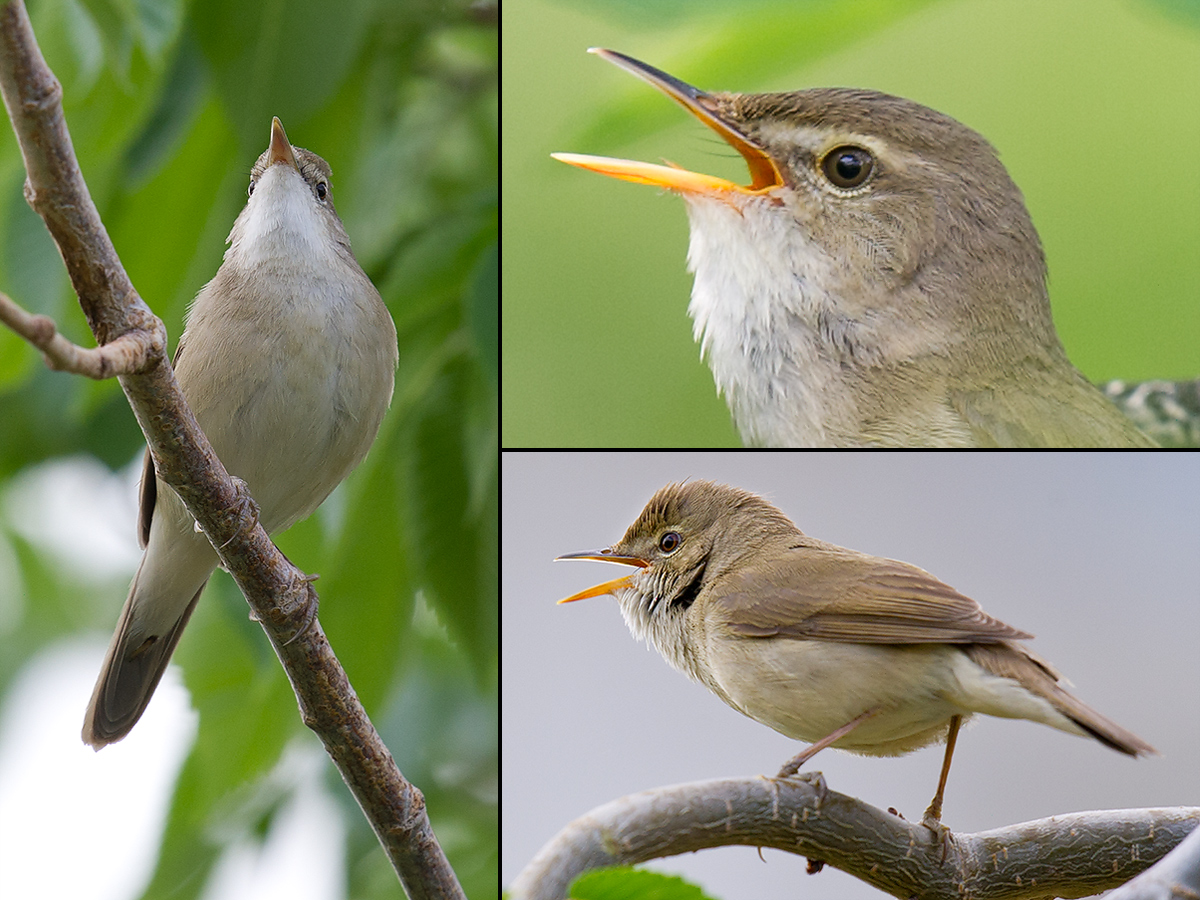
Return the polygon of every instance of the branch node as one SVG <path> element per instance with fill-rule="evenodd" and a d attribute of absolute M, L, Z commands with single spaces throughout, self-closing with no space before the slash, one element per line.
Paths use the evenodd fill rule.
<path fill-rule="evenodd" d="M 41 351 L 47 366 L 53 370 L 73 373 L 100 380 L 118 375 L 140 373 L 149 369 L 165 357 L 166 345 L 165 328 L 157 317 L 150 316 L 152 323 L 149 328 L 136 328 L 126 332 L 108 343 L 94 348 L 84 348 L 69 341 L 59 333 L 55 321 L 48 316 L 29 313 L 0 292 L 0 321 Z"/>
<path fill-rule="evenodd" d="M 27 113 L 40 114 L 50 111 L 61 105 L 63 94 L 62 86 L 57 77 L 51 74 L 48 78 L 31 83 L 28 90 L 21 98 L 22 107 Z"/>
<path fill-rule="evenodd" d="M 45 350 L 57 333 L 56 325 L 53 319 L 48 316 L 40 314 L 36 314 L 30 317 L 30 340 L 37 348 Z"/>
<path fill-rule="evenodd" d="M 412 835 L 421 831 L 425 828 L 425 811 L 426 803 L 422 792 L 414 785 L 410 785 L 410 793 L 406 813 L 402 819 L 389 827 L 389 834 L 403 841 L 409 840 Z"/>

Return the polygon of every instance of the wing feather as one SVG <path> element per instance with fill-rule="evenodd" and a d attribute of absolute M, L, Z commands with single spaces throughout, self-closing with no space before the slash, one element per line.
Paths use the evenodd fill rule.
<path fill-rule="evenodd" d="M 979 604 L 916 566 L 826 545 L 796 547 L 773 561 L 727 575 L 714 587 L 715 612 L 735 633 L 750 637 L 780 637 L 847 642 L 890 644 L 992 642 L 1033 637 L 986 614 Z"/>

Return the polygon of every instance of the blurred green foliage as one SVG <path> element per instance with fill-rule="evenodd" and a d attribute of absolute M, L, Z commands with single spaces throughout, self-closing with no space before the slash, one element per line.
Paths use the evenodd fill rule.
<path fill-rule="evenodd" d="M 321 572 L 322 624 L 403 772 L 423 790 L 435 828 L 469 895 L 485 896 L 496 884 L 497 589 L 498 51 L 495 5 L 465 0 L 362 0 L 243 3 L 232 0 L 30 0 L 29 12 L 44 55 L 63 85 L 65 113 L 84 177 L 134 285 L 177 340 L 187 305 L 221 263 L 224 239 L 245 201 L 250 167 L 267 142 L 272 115 L 281 117 L 293 142 L 325 156 L 334 171 L 334 196 L 360 263 L 384 295 L 399 331 L 400 363 L 393 405 L 368 460 L 318 514 L 280 538 L 280 545 L 304 570 Z M 146 896 L 196 896 L 223 845 L 241 832 L 213 824 L 239 820 L 240 804 L 304 729 L 281 669 L 230 580 L 216 576 L 176 655 L 201 716 L 199 737 L 179 781 L 157 874 Z M 87 452 L 115 468 L 133 460 L 143 441 L 116 381 L 96 383 L 46 370 L 35 351 L 0 329 L 0 484 L 49 457 Z M 23 168 L 12 131 L 0 128 L 0 288 L 27 309 L 52 315 L 72 340 L 92 344 L 54 245 L 22 197 Z M 71 631 L 112 628 L 125 589 L 117 585 L 80 585 L 13 533 L 0 534 L 16 559 L 23 605 L 13 629 L 0 629 L 0 687 L 43 645 Z M 331 767 L 329 783 L 351 809 L 348 896 L 395 896 L 397 887 L 374 837 Z"/>

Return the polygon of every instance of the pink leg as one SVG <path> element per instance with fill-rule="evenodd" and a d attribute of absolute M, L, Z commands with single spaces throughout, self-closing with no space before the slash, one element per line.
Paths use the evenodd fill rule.
<path fill-rule="evenodd" d="M 803 764 L 813 757 L 816 753 L 834 743 L 853 731 L 856 727 L 880 712 L 880 707 L 875 707 L 866 711 L 828 735 L 807 748 L 784 765 L 776 777 L 783 778 L 794 776 Z"/>

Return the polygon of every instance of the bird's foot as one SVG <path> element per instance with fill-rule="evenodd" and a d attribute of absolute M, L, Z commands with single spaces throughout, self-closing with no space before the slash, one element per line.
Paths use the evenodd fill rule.
<path fill-rule="evenodd" d="M 801 768 L 820 748 L 814 746 L 809 747 L 786 762 L 779 771 L 776 777 L 781 778 L 786 778 L 795 777 Z"/>
<path fill-rule="evenodd" d="M 234 502 L 226 511 L 226 515 L 235 519 L 238 526 L 230 538 L 221 544 L 218 550 L 223 549 L 237 537 L 250 534 L 259 523 L 259 507 L 253 498 L 245 481 L 236 476 L 229 476 L 237 494 Z"/>
<path fill-rule="evenodd" d="M 317 619 L 319 602 L 315 591 L 311 585 L 319 576 L 315 574 L 301 576 L 297 592 L 298 597 L 297 602 L 302 608 L 303 618 L 293 634 L 284 642 L 285 646 L 290 644 L 299 639 L 309 631 Z M 295 609 L 294 605 L 287 615 L 292 616 Z"/>
<path fill-rule="evenodd" d="M 813 806 L 815 810 L 819 811 L 827 796 L 828 790 L 826 782 L 822 773 L 818 771 L 813 771 L 800 773 L 793 770 L 789 774 L 786 766 L 775 778 L 781 779 L 804 782 L 812 786 L 816 795 Z"/>
<path fill-rule="evenodd" d="M 953 835 L 952 831 L 940 821 L 940 809 L 935 810 L 932 804 L 924 814 L 921 824 L 933 832 L 935 843 L 941 846 L 941 852 L 939 863 L 944 863 L 947 858 Z"/>

